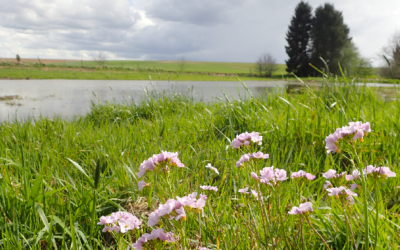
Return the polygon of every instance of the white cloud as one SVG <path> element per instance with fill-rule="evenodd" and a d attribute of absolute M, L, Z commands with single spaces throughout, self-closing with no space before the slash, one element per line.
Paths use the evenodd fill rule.
<path fill-rule="evenodd" d="M 99 51 L 106 53 L 109 59 L 143 58 L 150 59 L 177 59 L 184 55 L 187 60 L 222 61 L 255 61 L 262 52 L 271 52 L 282 64 L 287 57 L 284 47 L 286 44 L 285 37 L 297 0 L 278 1 L 240 0 L 117 0 L 0 0 L 0 52 L 3 57 L 14 57 L 18 53 L 23 57 L 91 59 Z M 373 0 L 358 1 L 334 0 L 335 8 L 343 13 L 345 23 L 350 27 L 350 34 L 364 56 L 371 57 L 376 55 L 399 26 L 398 21 L 400 6 L 396 0 L 388 0 L 377 2 Z M 326 2 L 321 0 L 309 0 L 314 9 Z"/>

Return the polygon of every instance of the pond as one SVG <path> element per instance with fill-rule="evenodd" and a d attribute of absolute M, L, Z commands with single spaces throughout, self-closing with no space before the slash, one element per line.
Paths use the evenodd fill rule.
<path fill-rule="evenodd" d="M 168 82 L 170 81 L 144 81 L 96 80 L 2 80 L 0 83 L 0 122 L 18 120 L 23 120 L 29 117 L 37 118 L 42 116 L 51 118 L 55 116 L 70 119 L 76 116 L 81 116 L 86 114 L 90 110 L 91 102 L 104 102 L 109 101 L 121 103 L 135 101 L 137 102 L 144 98 L 147 92 L 155 91 L 170 94 L 177 93 L 191 97 L 196 101 L 203 101 L 207 102 L 216 100 L 218 98 L 225 98 L 224 95 L 230 98 L 239 98 L 239 95 L 245 98 L 245 95 L 249 96 L 249 94 L 240 82 L 190 81 Z M 287 88 L 287 83 L 284 81 L 248 81 L 246 83 L 249 89 L 255 96 L 270 91 Z"/>
<path fill-rule="evenodd" d="M 36 118 L 43 116 L 51 118 L 57 116 L 66 119 L 71 119 L 76 116 L 80 116 L 84 115 L 89 111 L 92 102 L 116 102 L 120 103 L 133 101 L 137 102 L 144 98 L 147 92 L 155 91 L 170 94 L 178 93 L 184 95 L 189 96 L 196 101 L 203 101 L 208 102 L 218 100 L 218 98 L 244 98 L 250 96 L 248 92 L 239 81 L 223 81 L 219 82 L 213 81 L 181 81 L 177 82 L 161 81 L 140 81 L 134 80 L 130 81 L 112 80 L 0 80 L 0 122 L 18 120 L 23 120 L 29 117 Z M 286 81 L 245 81 L 248 88 L 255 96 L 274 91 L 282 91 L 287 88 L 291 89 L 295 89 L 300 87 L 298 82 L 288 84 Z M 387 84 L 370 84 L 374 86 L 392 87 L 395 85 Z"/>

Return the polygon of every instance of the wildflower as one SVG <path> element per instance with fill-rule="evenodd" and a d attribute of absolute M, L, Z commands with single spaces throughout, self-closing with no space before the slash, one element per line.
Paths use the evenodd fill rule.
<path fill-rule="evenodd" d="M 299 207 L 294 206 L 291 211 L 287 212 L 290 214 L 295 215 L 299 215 L 306 214 L 312 212 L 313 212 L 312 203 L 310 202 L 307 202 L 300 204 Z"/>
<path fill-rule="evenodd" d="M 267 159 L 269 158 L 269 154 L 265 154 L 259 151 L 260 152 L 250 154 L 250 153 L 245 154 L 240 157 L 239 161 L 236 162 L 236 167 L 243 167 L 244 162 L 250 161 L 250 159 Z"/>
<path fill-rule="evenodd" d="M 260 171 L 260 176 L 253 172 L 251 174 L 252 177 L 257 180 L 264 184 L 273 185 L 274 185 L 279 181 L 281 182 L 287 179 L 287 174 L 285 170 L 281 169 L 274 169 L 274 167 L 272 166 L 270 167 L 266 167 L 261 170 Z"/>
<path fill-rule="evenodd" d="M 315 176 L 302 170 L 297 171 L 299 172 L 294 172 L 291 174 L 291 178 L 294 179 L 301 178 L 305 178 L 309 180 L 311 180 L 315 179 Z"/>
<path fill-rule="evenodd" d="M 236 136 L 236 138 L 232 141 L 231 146 L 234 148 L 239 148 L 244 145 L 248 146 L 250 143 L 251 142 L 257 145 L 261 145 L 262 143 L 262 136 L 260 136 L 258 132 L 252 132 L 250 133 L 246 132 Z"/>
<path fill-rule="evenodd" d="M 199 247 L 198 250 L 211 250 L 211 249 L 204 247 Z"/>
<path fill-rule="evenodd" d="M 338 153 L 340 152 L 339 145 L 339 141 L 346 138 L 351 139 L 355 142 L 358 138 L 361 141 L 363 141 L 363 136 L 368 134 L 371 130 L 369 122 L 364 123 L 364 124 L 358 121 L 359 122 L 349 122 L 349 126 L 345 126 L 341 128 L 336 129 L 334 133 L 329 135 L 325 138 L 327 153 L 334 152 Z"/>
<path fill-rule="evenodd" d="M 346 180 L 350 181 L 351 180 L 355 180 L 360 178 L 360 171 L 356 169 L 354 170 L 353 171 L 351 175 L 346 175 Z"/>
<path fill-rule="evenodd" d="M 169 217 L 169 219 L 173 219 L 178 220 L 186 218 L 186 214 L 183 206 L 187 206 L 191 208 L 195 208 L 197 211 L 201 211 L 206 204 L 207 196 L 200 194 L 200 198 L 197 200 L 197 192 L 193 193 L 183 197 L 176 197 L 176 200 L 170 199 L 164 204 L 160 204 L 158 208 L 154 212 L 150 213 L 148 222 L 148 226 L 154 226 L 159 223 L 160 218 L 165 217 Z"/>
<path fill-rule="evenodd" d="M 210 163 L 205 166 L 205 167 L 210 169 L 214 171 L 218 176 L 219 174 L 219 170 L 218 172 L 217 168 L 213 167 Z"/>
<path fill-rule="evenodd" d="M 244 162 L 250 161 L 250 154 L 245 154 L 241 156 L 239 160 L 239 161 L 236 162 L 236 167 L 242 167 Z"/>
<path fill-rule="evenodd" d="M 371 165 L 368 165 L 363 171 L 365 175 L 367 175 L 372 174 L 374 178 L 375 177 L 385 178 L 385 179 L 389 177 L 396 177 L 396 173 L 392 172 L 389 167 L 375 167 Z"/>
<path fill-rule="evenodd" d="M 217 192 L 218 190 L 218 188 L 213 186 L 201 186 L 199 187 L 203 190 L 209 190 Z"/>
<path fill-rule="evenodd" d="M 142 190 L 145 186 L 149 186 L 150 184 L 143 181 L 139 181 L 141 182 L 138 182 L 138 186 L 139 190 Z"/>
<path fill-rule="evenodd" d="M 332 186 L 332 184 L 328 181 L 326 181 L 323 187 L 326 189 L 327 188 Z"/>
<path fill-rule="evenodd" d="M 132 243 L 132 248 L 136 250 L 142 250 L 144 246 L 143 245 L 151 244 L 151 242 L 149 241 L 156 240 L 163 242 L 167 242 L 169 243 L 175 241 L 173 237 L 175 235 L 171 232 L 164 233 L 164 229 L 162 228 L 158 228 L 160 229 L 154 229 L 150 234 L 148 233 L 143 234 L 133 245 Z M 151 247 L 151 249 L 155 249 L 153 248 Z"/>
<path fill-rule="evenodd" d="M 251 190 L 251 194 L 258 200 L 258 194 L 255 190 Z"/>
<path fill-rule="evenodd" d="M 122 232 L 120 233 L 125 233 L 130 230 L 136 229 L 140 229 L 139 228 L 141 224 L 140 220 L 135 216 L 131 214 L 131 213 L 118 211 L 108 216 L 101 216 L 100 221 L 97 225 L 103 225 L 105 226 L 103 230 L 101 231 L 106 232 L 110 232 L 114 231 L 117 233 Z"/>
<path fill-rule="evenodd" d="M 154 155 L 148 159 L 142 162 L 142 163 L 139 167 L 138 178 L 142 177 L 147 171 L 151 171 L 155 170 L 158 166 L 165 170 L 169 170 L 168 169 L 167 165 L 180 167 L 185 167 L 183 163 L 178 159 L 178 153 L 175 153 L 163 151 L 160 154 L 156 155 Z"/>
<path fill-rule="evenodd" d="M 237 190 L 239 191 L 237 192 L 242 193 L 249 194 L 248 189 L 250 188 L 248 187 L 245 188 Z"/>
<path fill-rule="evenodd" d="M 322 175 L 322 176 L 326 178 L 326 179 L 339 178 L 347 174 L 345 173 L 347 172 L 343 172 L 340 174 L 336 174 L 336 170 L 329 169 L 327 172 Z"/>
<path fill-rule="evenodd" d="M 335 196 L 336 198 L 340 198 L 344 197 L 351 203 L 349 204 L 354 204 L 354 200 L 353 196 L 358 196 L 357 194 L 350 190 L 345 188 L 346 187 L 341 186 L 337 188 L 334 188 L 326 189 L 328 192 L 328 196 Z"/>

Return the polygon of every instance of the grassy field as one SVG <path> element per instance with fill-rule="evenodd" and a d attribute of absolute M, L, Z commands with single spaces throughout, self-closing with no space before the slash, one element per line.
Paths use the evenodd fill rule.
<path fill-rule="evenodd" d="M 371 88 L 346 84 L 332 85 L 332 79 L 325 80 L 321 89 L 303 88 L 303 92 L 289 93 L 273 93 L 254 99 L 249 92 L 246 99 L 207 103 L 195 103 L 188 97 L 176 95 L 166 96 L 160 93 L 150 93 L 141 104 L 94 104 L 88 116 L 70 121 L 58 119 L 42 119 L 0 124 L 0 248 L 5 249 L 125 249 L 142 235 L 158 228 L 174 233 L 174 244 L 155 240 L 146 243 L 147 249 L 197 249 L 201 246 L 210 249 L 329 249 L 354 249 L 398 249 L 400 245 L 399 161 L 400 151 L 400 106 L 398 89 L 391 91 L 391 99 L 383 99 Z M 336 186 L 354 183 L 360 186 L 353 191 L 358 194 L 352 206 L 347 200 L 328 196 L 324 186 L 326 179 L 321 175 L 331 169 L 350 174 L 353 169 L 363 169 L 369 164 L 388 167 L 398 175 L 394 178 L 372 178 L 373 174 L 350 183 L 342 178 L 329 180 Z M 178 221 L 165 216 L 154 226 L 149 226 L 149 213 L 169 199 L 186 196 L 194 191 L 208 195 L 203 210 L 185 207 L 186 216 Z M 338 128 L 352 121 L 370 122 L 373 131 L 354 143 L 340 142 L 341 153 L 327 154 L 324 139 Z M 143 221 L 140 229 L 119 233 L 102 232 L 103 226 L 96 225 L 101 217 L 117 211 L 129 211 Z M 185 166 L 181 168 L 170 166 L 169 171 L 149 171 L 141 178 L 137 176 L 141 162 L 162 151 L 179 152 L 178 157 Z M 287 171 L 287 179 L 272 185 L 265 185 L 252 178 L 250 174 L 271 166 Z M 234 149 L 230 145 L 235 136 L 246 131 L 258 131 L 262 137 L 262 144 Z M 269 159 L 247 161 L 244 166 L 236 169 L 235 165 L 244 153 L 258 151 L 269 154 Z M 292 207 L 306 202 L 312 202 L 314 211 L 303 215 L 288 215 Z M 316 176 L 314 180 L 298 181 L 290 178 L 291 173 L 301 169 Z M 251 188 L 260 199 L 256 199 L 250 194 L 238 193 L 245 187 Z M 218 192 L 201 190 L 200 185 L 217 186 Z M 138 191 L 138 183 L 143 180 L 150 185 Z M 209 163 L 218 169 L 219 175 L 205 167 Z"/>
<path fill-rule="evenodd" d="M 285 64 L 278 64 L 277 70 L 273 73 L 272 77 L 259 76 L 255 70 L 255 63 L 202 62 L 185 61 L 183 70 L 181 70 L 179 61 L 105 61 L 101 67 L 96 61 L 82 61 L 42 60 L 40 64 L 33 59 L 26 59 L 21 64 L 17 64 L 13 61 L 8 61 L 0 62 L 0 78 L 7 79 L 75 79 L 100 80 L 147 80 L 151 77 L 154 80 L 170 80 L 174 81 L 178 80 L 201 81 L 236 81 L 238 76 L 243 80 L 272 80 L 295 79 L 293 75 L 287 75 Z M 388 83 L 400 83 L 399 79 L 389 79 L 381 78 L 378 73 L 380 69 L 373 69 L 373 75 L 363 78 L 355 78 L 356 81 Z M 315 70 L 315 76 L 301 79 L 322 82 L 321 74 Z"/>

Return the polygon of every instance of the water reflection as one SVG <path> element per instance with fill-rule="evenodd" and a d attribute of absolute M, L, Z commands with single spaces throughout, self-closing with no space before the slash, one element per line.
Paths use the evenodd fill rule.
<path fill-rule="evenodd" d="M 208 102 L 226 98 L 233 99 L 241 98 L 242 99 L 248 98 L 250 95 L 240 82 L 190 81 L 171 82 L 167 81 L 159 81 L 151 83 L 147 81 L 92 80 L 2 80 L 0 83 L 0 122 L 15 119 L 21 120 L 31 117 L 37 118 L 41 116 L 50 117 L 58 116 L 67 119 L 84 115 L 89 111 L 92 102 L 116 102 L 120 103 L 133 101 L 138 102 L 145 96 L 147 92 L 155 91 L 164 93 L 168 95 L 172 95 L 177 93 L 191 97 L 194 101 L 203 101 Z M 299 93 L 303 92 L 303 87 L 298 83 L 288 83 L 285 81 L 246 81 L 249 91 L 255 96 L 275 91 L 281 92 L 285 90 L 289 93 Z M 382 96 L 386 97 L 399 90 L 393 92 L 393 88 L 383 88 Z M 395 85 L 385 84 L 376 86 L 385 87 L 392 87 Z"/>
<path fill-rule="evenodd" d="M 89 111 L 91 102 L 102 102 L 111 101 L 120 103 L 134 101 L 138 102 L 144 97 L 147 91 L 153 91 L 162 92 L 168 95 L 177 93 L 191 97 L 196 101 L 203 101 L 208 102 L 220 99 L 231 98 L 246 98 L 250 95 L 240 82 L 188 81 L 175 82 L 161 81 L 150 83 L 150 81 L 80 80 L 2 80 L 0 83 L 0 121 L 13 120 L 16 118 L 22 120 L 28 117 L 33 117 L 37 118 L 41 116 L 50 117 L 58 116 L 67 119 L 84 115 Z M 246 83 L 250 91 L 256 96 L 269 91 L 283 90 L 287 86 L 286 82 L 277 82 L 255 81 Z"/>

